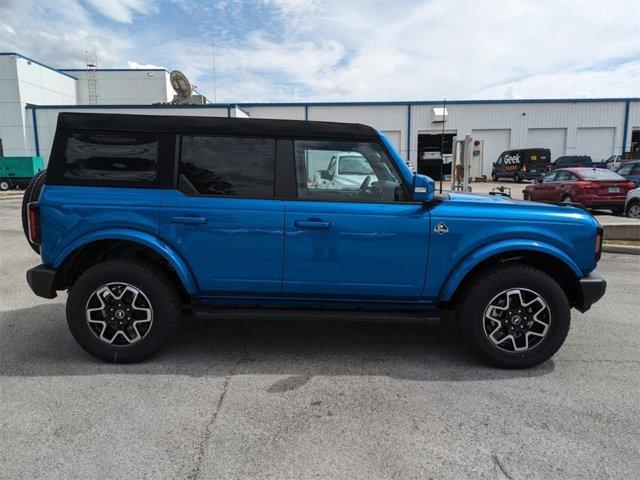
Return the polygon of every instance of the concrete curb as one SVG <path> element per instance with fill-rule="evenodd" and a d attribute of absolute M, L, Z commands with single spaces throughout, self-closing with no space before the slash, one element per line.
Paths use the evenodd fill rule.
<path fill-rule="evenodd" d="M 640 240 L 640 222 L 634 223 L 628 222 L 630 223 L 604 224 L 602 225 L 604 229 L 604 239 L 611 240 Z"/>
<path fill-rule="evenodd" d="M 615 244 L 602 244 L 602 252 L 613 253 L 617 253 L 635 255 L 640 255 L 640 246 L 625 245 Z"/>

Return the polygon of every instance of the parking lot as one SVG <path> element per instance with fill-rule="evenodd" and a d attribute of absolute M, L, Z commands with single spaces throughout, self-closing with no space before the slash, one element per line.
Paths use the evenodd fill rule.
<path fill-rule="evenodd" d="M 640 262 L 636 257 L 605 253 L 597 271 L 609 281 L 607 296 L 584 315 L 574 311 L 572 329 L 564 346 L 554 358 L 540 367 L 524 371 L 504 371 L 481 366 L 462 346 L 452 328 L 409 324 L 267 320 L 206 321 L 185 319 L 171 344 L 152 360 L 136 365 L 103 364 L 84 353 L 68 333 L 64 316 L 64 296 L 50 302 L 32 295 L 24 278 L 25 270 L 40 262 L 24 240 L 19 218 L 20 198 L 0 198 L 0 479 L 77 478 L 132 478 L 169 479 L 224 478 L 286 479 L 317 478 L 373 479 L 378 478 L 640 478 Z"/>

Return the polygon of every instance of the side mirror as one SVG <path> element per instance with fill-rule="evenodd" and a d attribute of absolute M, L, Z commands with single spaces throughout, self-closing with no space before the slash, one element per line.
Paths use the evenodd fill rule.
<path fill-rule="evenodd" d="M 319 170 L 319 172 L 321 179 L 326 180 L 331 180 L 331 176 L 328 170 Z"/>
<path fill-rule="evenodd" d="M 435 197 L 435 184 L 434 180 L 427 176 L 419 174 L 415 174 L 413 179 L 412 192 L 412 200 L 420 202 L 432 202 Z"/>

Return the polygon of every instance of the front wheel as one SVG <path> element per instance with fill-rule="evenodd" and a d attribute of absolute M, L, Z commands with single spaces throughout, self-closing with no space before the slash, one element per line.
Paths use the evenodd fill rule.
<path fill-rule="evenodd" d="M 640 202 L 636 201 L 629 206 L 627 212 L 627 217 L 631 218 L 640 219 Z"/>
<path fill-rule="evenodd" d="M 461 294 L 456 312 L 456 320 L 459 331 L 479 359 L 485 363 L 502 368 L 528 368 L 542 363 L 551 358 L 560 348 L 567 336 L 570 324 L 570 307 L 564 291 L 555 280 L 543 272 L 527 265 L 515 264 L 490 267 L 482 272 Z"/>
<path fill-rule="evenodd" d="M 0 191 L 6 191 L 12 188 L 12 184 L 8 181 L 3 181 L 0 181 Z"/>
<path fill-rule="evenodd" d="M 83 349 L 96 358 L 113 363 L 131 363 L 146 359 L 156 353 L 165 341 L 173 332 L 179 313 L 179 304 L 176 289 L 164 272 L 152 264 L 138 260 L 125 258 L 105 261 L 90 268 L 79 277 L 70 290 L 66 308 L 68 325 L 73 336 Z"/>

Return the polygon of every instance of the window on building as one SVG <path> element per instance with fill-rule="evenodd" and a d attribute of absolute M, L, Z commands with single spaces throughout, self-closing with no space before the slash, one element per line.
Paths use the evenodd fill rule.
<path fill-rule="evenodd" d="M 73 179 L 117 181 L 151 182 L 156 179 L 159 141 L 157 137 L 142 135 L 131 135 L 113 136 L 89 134 L 71 134 L 67 141 L 64 177 Z"/>
<path fill-rule="evenodd" d="M 275 154 L 275 139 L 267 139 L 205 136 L 183 136 L 179 169 L 180 175 L 186 177 L 197 192 L 202 195 L 231 196 L 250 198 L 268 198 L 274 196 Z"/>
<path fill-rule="evenodd" d="M 294 141 L 298 194 L 300 198 L 324 200 L 334 200 L 372 202 L 387 202 L 407 200 L 408 195 L 392 162 L 379 144 L 366 142 L 300 141 Z"/>

